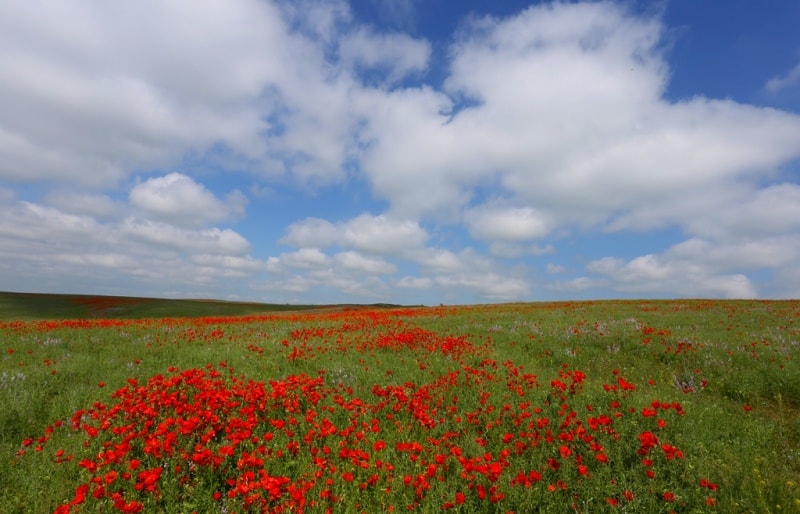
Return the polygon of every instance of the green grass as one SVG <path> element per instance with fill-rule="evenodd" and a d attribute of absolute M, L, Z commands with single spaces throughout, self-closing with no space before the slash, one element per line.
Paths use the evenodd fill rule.
<path fill-rule="evenodd" d="M 109 471 L 125 472 L 127 463 L 109 464 L 95 475 L 75 464 L 120 444 L 131 417 L 106 418 L 121 399 L 113 393 L 153 395 L 146 403 L 159 409 L 150 429 L 144 421 L 125 456 L 165 470 L 157 495 L 135 489 L 136 476 L 104 486 L 142 504 L 146 512 L 200 512 L 245 511 L 246 496 L 236 493 L 248 468 L 240 458 L 264 452 L 262 469 L 306 485 L 307 512 L 324 512 L 324 498 L 334 497 L 333 512 L 438 511 L 447 506 L 458 512 L 672 512 L 800 512 L 800 301 L 615 301 L 277 313 L 214 311 L 215 304 L 169 303 L 117 299 L 100 305 L 131 308 L 119 320 L 88 315 L 86 304 L 64 297 L 19 298 L 0 294 L 0 310 L 7 321 L 0 324 L 0 504 L 4 513 L 50 512 L 74 498 L 77 486 L 105 480 Z M 143 450 L 144 433 L 164 422 L 163 431 L 211 387 L 218 394 L 249 390 L 228 412 L 219 406 L 209 411 L 225 417 L 207 446 L 210 452 L 232 444 L 238 453 L 215 468 L 188 466 L 180 455 L 157 458 Z M 80 512 L 117 512 L 108 496 L 87 499 Z M 199 433 L 179 433 L 176 444 L 191 455 L 197 448 Z M 643 432 L 655 433 L 660 444 L 643 456 L 639 446 Z M 541 472 L 541 481 L 522 486 L 513 482 L 519 472 Z M 601 465 L 582 434 L 601 444 L 610 462 Z M 252 435 L 240 442 L 228 428 L 246 420 Z M 590 427 L 601 414 L 610 416 L 612 432 Z M 661 443 L 679 448 L 683 458 L 666 459 Z M 322 418 L 336 427 L 336 435 L 319 436 Z M 76 411 L 84 429 L 68 428 Z M 527 424 L 549 419 L 548 428 L 532 429 Z M 333 454 L 321 468 L 320 457 L 327 446 Z M 315 387 L 298 377 L 323 378 Z M 286 429 L 274 429 L 272 420 L 285 420 Z M 100 432 L 94 439 L 83 432 L 93 426 Z M 208 374 L 219 372 L 221 382 L 212 384 Z M 263 444 L 265 432 L 275 432 L 270 444 Z M 494 486 L 501 496 L 480 495 Z M 168 394 L 161 381 L 176 380 Z M 296 455 L 286 451 L 294 442 L 300 445 Z M 636 388 L 624 391 L 616 386 L 628 382 Z M 675 494 L 675 501 L 664 502 L 664 492 Z M 73 455 L 72 461 L 58 463 L 60 455 Z M 704 480 L 719 487 L 712 489 L 697 485 Z M 291 501 L 288 489 L 277 501 Z M 341 450 L 363 457 L 340 457 Z M 643 414 L 656 402 L 655 415 Z M 402 444 L 419 443 L 412 452 Z"/>
<path fill-rule="evenodd" d="M 274 312 L 283 312 L 351 308 L 362 308 L 367 306 L 332 305 L 270 304 L 252 302 L 240 302 L 194 299 L 166 299 L 131 297 L 86 295 L 0 292 L 0 320 L 70 319 L 98 318 L 119 319 L 177 317 L 233 316 Z M 390 305 L 375 305 L 371 307 L 394 307 Z"/>

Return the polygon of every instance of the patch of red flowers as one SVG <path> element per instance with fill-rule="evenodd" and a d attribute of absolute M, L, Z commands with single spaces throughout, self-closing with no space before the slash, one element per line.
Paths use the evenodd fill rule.
<path fill-rule="evenodd" d="M 639 389 L 615 370 L 612 383 L 591 392 L 592 398 L 605 398 L 602 403 L 582 401 L 588 378 L 585 372 L 563 365 L 552 380 L 542 381 L 511 361 L 495 362 L 486 345 L 475 345 L 464 337 L 451 337 L 404 325 L 386 315 L 346 315 L 338 329 L 311 327 L 293 330 L 281 349 L 290 360 L 312 359 L 328 352 L 363 352 L 388 351 L 436 354 L 452 359 L 448 370 L 427 374 L 425 383 L 398 382 L 388 373 L 385 383 L 345 385 L 322 369 L 314 375 L 300 373 L 262 382 L 238 375 L 226 363 L 182 370 L 174 368 L 143 381 L 130 378 L 127 385 L 112 392 L 109 403 L 97 402 L 74 413 L 66 427 L 81 434 L 85 451 L 73 459 L 57 453 L 59 465 L 77 466 L 84 477 L 56 513 L 91 511 L 107 505 L 120 512 L 175 510 L 176 505 L 193 504 L 198 511 L 275 512 L 334 512 L 346 506 L 356 511 L 399 510 L 525 511 L 533 496 L 546 495 L 554 504 L 570 506 L 594 501 L 597 509 L 622 506 L 636 502 L 680 503 L 675 493 L 654 487 L 634 491 L 613 479 L 632 473 L 655 478 L 661 473 L 681 476 L 684 453 L 671 442 L 664 428 L 685 413 L 680 403 L 652 400 L 644 407 L 632 403 Z M 717 487 L 705 478 L 698 485 L 706 494 Z M 53 437 L 54 426 L 35 442 L 41 446 Z M 341 331 L 352 332 L 352 339 L 336 337 Z M 221 330 L 209 336 L 213 341 L 224 337 Z"/>

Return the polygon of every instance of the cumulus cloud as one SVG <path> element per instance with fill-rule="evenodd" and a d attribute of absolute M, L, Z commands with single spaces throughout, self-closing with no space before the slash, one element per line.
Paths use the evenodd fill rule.
<path fill-rule="evenodd" d="M 677 103 L 663 99 L 669 74 L 660 43 L 664 29 L 658 20 L 631 16 L 620 5 L 605 3 L 567 4 L 557 3 L 531 7 L 518 15 L 502 20 L 482 18 L 465 27 L 461 38 L 452 49 L 451 72 L 445 83 L 445 94 L 423 88 L 389 94 L 369 122 L 378 135 L 362 161 L 377 193 L 389 200 L 394 210 L 411 215 L 430 215 L 468 204 L 487 181 L 500 183 L 502 193 L 519 208 L 533 209 L 550 230 L 574 225 L 595 226 L 625 212 L 636 218 L 656 200 L 673 206 L 660 213 L 659 224 L 679 223 L 683 197 L 699 189 L 716 194 L 743 180 L 754 180 L 769 175 L 777 166 L 798 156 L 796 141 L 800 139 L 800 116 L 701 96 Z M 459 108 L 454 107 L 460 97 L 470 100 Z M 430 193 L 414 194 L 421 187 Z"/>
<path fill-rule="evenodd" d="M 399 219 L 384 215 L 375 216 L 365 213 L 347 221 L 336 224 L 317 218 L 310 218 L 291 224 L 281 242 L 288 245 L 299 247 L 325 248 L 335 246 L 357 250 L 373 254 L 384 255 L 401 254 L 420 248 L 428 238 L 427 232 L 415 221 Z"/>
<path fill-rule="evenodd" d="M 376 275 L 393 272 L 390 264 L 348 252 L 331 257 L 315 248 L 305 248 L 270 258 L 267 268 L 273 276 L 265 281 L 254 285 L 254 288 L 272 292 L 279 291 L 302 294 L 313 290 L 318 300 L 340 303 L 351 297 L 357 298 L 386 299 L 390 298 L 387 284 Z"/>
<path fill-rule="evenodd" d="M 410 74 L 418 74 L 425 70 L 431 53 L 430 44 L 425 41 L 413 38 L 405 34 L 398 33 L 384 34 L 376 34 L 365 28 L 361 28 L 346 36 L 339 42 L 339 55 L 343 62 L 349 67 L 361 72 L 370 71 L 378 73 L 385 78 L 377 83 L 391 85 Z"/>
<path fill-rule="evenodd" d="M 455 215 L 470 198 L 469 186 L 486 170 L 475 170 L 469 139 L 459 140 L 457 134 L 446 127 L 453 102 L 447 95 L 425 86 L 417 89 L 396 90 L 387 94 L 365 96 L 362 101 L 370 115 L 362 136 L 370 143 L 359 161 L 376 194 L 390 201 L 390 209 L 396 216 L 414 218 L 442 213 Z M 419 193 L 422 188 L 426 194 Z"/>
<path fill-rule="evenodd" d="M 276 9 L 268 2 L 244 1 L 225 3 L 141 2 L 133 9 L 123 4 L 70 3 L 48 2 L 35 6 L 22 1 L 13 0 L 0 6 L 0 58 L 5 64 L 0 72 L 0 157 L 0 177 L 16 180 L 55 179 L 86 184 L 112 184 L 135 169 L 172 164 L 190 149 L 219 142 L 251 158 L 263 155 L 265 148 L 258 135 L 268 128 L 258 110 L 250 108 L 263 92 L 263 87 L 281 75 L 280 55 L 264 51 L 285 42 L 286 34 Z"/>
<path fill-rule="evenodd" d="M 439 274 L 444 274 L 463 273 L 471 270 L 480 271 L 486 271 L 490 266 L 490 261 L 478 255 L 470 249 L 466 249 L 459 252 L 454 252 L 450 250 L 441 248 L 426 248 L 416 254 L 415 259 L 423 268 L 431 272 Z"/>
<path fill-rule="evenodd" d="M 65 213 L 85 215 L 98 219 L 112 219 L 124 214 L 127 207 L 117 202 L 107 195 L 103 194 L 62 190 L 49 193 L 43 198 L 43 203 Z"/>
<path fill-rule="evenodd" d="M 235 190 L 229 193 L 225 201 L 221 201 L 211 192 L 188 176 L 178 173 L 171 173 L 161 177 L 152 178 L 134 186 L 129 195 L 131 204 L 144 212 L 146 216 L 167 221 L 174 224 L 193 226 L 203 226 L 209 223 L 242 216 L 247 199 L 242 193 Z"/>
<path fill-rule="evenodd" d="M 706 251 L 680 257 L 680 245 L 662 255 L 620 261 L 601 278 L 577 278 L 568 286 L 574 290 L 619 284 L 616 290 L 751 297 L 758 293 L 746 275 L 729 270 L 780 267 L 795 255 L 791 241 L 797 232 L 796 183 L 765 185 L 781 166 L 799 157 L 800 117 L 791 113 L 698 96 L 675 103 L 664 98 L 669 72 L 661 43 L 665 29 L 658 19 L 630 15 L 622 5 L 603 3 L 568 4 L 556 3 L 532 7 L 507 19 L 477 18 L 466 24 L 451 51 L 452 61 L 444 90 L 411 89 L 386 95 L 369 122 L 375 137 L 362 162 L 376 192 L 390 202 L 390 212 L 451 220 L 454 209 L 463 209 L 463 220 L 472 236 L 489 242 L 491 255 L 514 258 L 527 252 L 517 243 L 575 229 L 638 230 L 678 226 L 688 233 L 705 236 Z M 453 252 L 433 252 L 426 265 L 444 269 L 458 266 Z M 737 266 L 716 257 L 743 247 Z M 487 200 L 476 194 L 488 183 L 502 186 Z M 600 274 L 603 268 L 593 264 L 590 271 Z"/>
<path fill-rule="evenodd" d="M 378 281 L 381 275 L 393 276 L 405 265 L 419 268 L 419 276 L 405 275 L 399 278 L 392 278 L 392 283 L 402 289 L 420 291 L 436 288 L 450 290 L 450 301 L 462 303 L 467 298 L 488 298 L 494 300 L 508 300 L 518 298 L 530 292 L 530 284 L 519 272 L 507 274 L 507 270 L 469 248 L 455 252 L 448 249 L 425 245 L 429 236 L 417 223 L 382 215 L 363 214 L 349 220 L 335 224 L 323 220 L 311 218 L 292 224 L 281 242 L 300 249 L 270 259 L 269 269 L 276 274 L 292 269 L 306 268 L 315 271 L 301 275 L 307 278 L 313 273 L 315 285 L 333 287 L 332 282 L 325 282 L 323 278 L 337 276 L 349 278 L 348 291 L 353 291 L 353 282 L 361 283 L 365 288 L 367 283 Z M 321 250 L 334 247 L 346 250 L 329 255 Z M 386 288 L 386 282 L 380 281 L 382 290 Z"/>
<path fill-rule="evenodd" d="M 530 290 L 527 284 L 523 281 L 518 280 L 513 277 L 494 273 L 484 275 L 463 274 L 457 275 L 442 275 L 435 278 L 435 283 L 447 289 L 449 293 L 450 300 L 459 303 L 457 299 L 459 289 L 465 290 L 473 294 L 477 294 L 481 297 L 494 301 L 509 301 L 524 297 L 529 294 Z"/>
<path fill-rule="evenodd" d="M 773 237 L 783 234 L 797 233 L 800 228 L 800 185 L 789 183 L 780 183 L 757 189 L 753 187 L 731 188 L 724 202 L 711 206 L 707 197 L 703 212 L 698 212 L 700 205 L 693 209 L 695 216 L 685 221 L 688 232 L 701 236 L 727 240 L 739 239 L 748 240 Z"/>
<path fill-rule="evenodd" d="M 50 206 L 16 199 L 9 191 L 0 189 L 0 257 L 15 273 L 2 276 L 6 288 L 27 292 L 33 283 L 45 290 L 56 291 L 116 294 L 168 294 L 163 286 L 183 288 L 183 294 L 201 295 L 198 286 L 213 286 L 217 297 L 227 297 L 220 292 L 226 288 L 220 281 L 226 278 L 247 279 L 265 270 L 267 264 L 249 254 L 250 244 L 245 238 L 231 229 L 209 228 L 190 228 L 132 216 L 119 217 L 105 210 L 112 207 L 123 212 L 131 210 L 132 206 L 111 200 L 105 196 L 59 194 L 48 196 Z M 100 200 L 100 206 L 74 204 Z"/>
<path fill-rule="evenodd" d="M 381 254 L 395 254 L 402 253 L 420 246 L 427 240 L 428 236 L 425 230 L 421 228 L 417 222 L 409 220 L 393 219 L 383 215 L 373 216 L 363 214 L 349 221 L 342 227 L 344 240 L 348 246 L 370 253 Z"/>
<path fill-rule="evenodd" d="M 770 93 L 777 93 L 787 89 L 800 87 L 800 62 L 783 75 L 775 76 L 769 79 L 765 85 L 765 90 Z"/>
<path fill-rule="evenodd" d="M 263 288 L 310 295 L 317 290 L 372 298 L 389 296 L 392 286 L 413 293 L 449 291 L 449 299 L 525 299 L 537 286 L 571 293 L 599 289 L 616 293 L 756 297 L 763 286 L 786 295 L 797 279 L 800 190 L 793 167 L 800 156 L 800 115 L 699 95 L 678 101 L 665 96 L 670 77 L 661 19 L 629 12 L 625 2 L 541 3 L 504 18 L 470 16 L 444 50 L 439 82 L 424 84 L 436 45 L 421 38 L 359 24 L 344 0 L 190 2 L 145 0 L 136 4 L 12 0 L 0 3 L 0 181 L 6 186 L 30 185 L 24 199 L 0 188 L 0 256 L 26 279 L 70 274 L 78 285 L 94 273 L 118 272 L 142 280 L 219 287 L 219 277 L 252 281 Z M 254 201 L 270 202 L 272 185 L 313 193 L 338 182 L 364 183 L 383 212 L 343 219 L 340 213 L 297 220 L 259 247 L 265 261 L 254 254 L 253 236 L 224 226 L 244 218 L 247 199 L 240 191 L 212 191 L 198 178 L 225 173 L 259 182 L 250 191 Z M 631 234 L 666 228 L 680 235 L 656 248 L 609 250 L 585 266 L 586 276 L 574 277 L 562 259 L 564 247 L 591 231 Z M 765 91 L 780 94 L 798 85 L 797 67 L 766 81 Z M 413 22 L 414 1 L 382 2 L 382 12 L 401 11 Z M 749 276 L 764 269 L 775 275 L 774 283 L 758 287 Z M 536 265 L 559 282 L 534 284 Z M 292 247 L 284 253 L 269 246 L 275 242 Z"/>
<path fill-rule="evenodd" d="M 303 248 L 297 251 L 283 254 L 278 258 L 273 260 L 271 264 L 273 270 L 278 264 L 292 268 L 296 268 L 317 269 L 321 267 L 327 267 L 329 257 L 318 249 L 314 248 Z"/>
<path fill-rule="evenodd" d="M 278 3 L 293 28 L 315 40 L 319 40 L 327 46 L 335 43 L 342 31 L 352 21 L 352 13 L 347 0 L 294 0 L 292 1 L 282 1 Z"/>
<path fill-rule="evenodd" d="M 611 287 L 617 291 L 628 293 L 643 293 L 687 297 L 753 298 L 758 296 L 756 289 L 748 277 L 741 273 L 729 274 L 719 274 L 709 270 L 700 262 L 665 259 L 659 256 L 650 254 L 627 261 L 615 258 L 604 258 L 586 265 L 588 270 L 611 279 Z"/>
<path fill-rule="evenodd" d="M 286 234 L 280 241 L 284 244 L 297 247 L 305 247 L 326 248 L 336 244 L 340 237 L 339 229 L 332 223 L 326 220 L 317 218 L 307 218 L 305 220 L 291 224 L 286 230 Z"/>
<path fill-rule="evenodd" d="M 242 255 L 249 250 L 249 242 L 233 230 L 216 228 L 197 230 L 188 230 L 164 223 L 130 217 L 124 220 L 120 227 L 120 231 L 124 237 L 137 239 L 146 243 L 183 251 L 189 253 L 201 253 Z"/>
<path fill-rule="evenodd" d="M 488 258 L 482 256 L 470 248 L 456 252 L 441 248 L 426 248 L 415 253 L 410 259 L 420 267 L 425 277 L 430 279 L 431 283 L 449 290 L 450 301 L 463 303 L 459 298 L 458 291 L 466 292 L 466 297 L 479 297 L 505 301 L 525 297 L 531 290 L 528 280 L 521 274 L 508 269 L 504 269 Z M 403 287 L 422 288 L 427 282 L 404 279 Z"/>
<path fill-rule="evenodd" d="M 0 178 L 14 181 L 53 180 L 97 186 L 112 186 L 136 170 L 170 168 L 190 154 L 215 158 L 219 166 L 269 176 L 290 172 L 300 181 L 324 182 L 342 179 L 342 166 L 352 157 L 353 131 L 362 116 L 350 107 L 352 93 L 360 87 L 349 73 L 330 73 L 322 40 L 341 37 L 340 25 L 349 21 L 346 3 L 320 2 L 294 16 L 288 4 L 250 0 L 197 4 L 183 0 L 166 4 L 150 0 L 131 6 L 77 2 L 66 5 L 50 1 L 35 7 L 23 1 L 11 0 L 0 7 L 0 90 Z M 348 54 L 355 60 L 399 71 L 400 76 L 423 65 L 426 44 L 401 35 L 392 37 L 356 31 Z M 401 50 L 390 50 L 390 43 L 400 43 Z M 298 32 L 300 24 L 314 29 Z"/>
<path fill-rule="evenodd" d="M 337 253 L 334 258 L 341 266 L 347 269 L 372 274 L 389 274 L 393 273 L 398 269 L 395 265 L 384 260 L 368 257 L 352 251 Z"/>
<path fill-rule="evenodd" d="M 241 278 L 251 277 L 255 274 L 266 270 L 267 264 L 249 255 L 244 256 L 230 255 L 198 254 L 191 256 L 191 261 L 196 264 L 210 270 L 219 276 Z"/>
<path fill-rule="evenodd" d="M 509 207 L 484 205 L 477 208 L 468 210 L 465 215 L 465 221 L 472 235 L 480 239 L 491 241 L 495 240 L 517 242 L 538 238 L 544 236 L 548 233 L 547 222 L 542 215 L 530 207 Z"/>
<path fill-rule="evenodd" d="M 799 212 L 800 190 L 795 184 L 780 183 L 758 190 L 751 186 L 730 187 L 725 193 L 709 194 L 699 192 L 684 203 L 684 211 L 679 218 L 685 230 L 691 237 L 672 245 L 661 253 L 644 255 L 627 260 L 616 257 L 606 257 L 587 264 L 587 270 L 608 279 L 610 287 L 619 292 L 651 292 L 666 295 L 747 298 L 768 294 L 772 296 L 796 296 L 796 289 L 792 289 L 792 272 L 800 258 Z M 759 287 L 749 278 L 749 274 L 771 269 L 785 279 L 762 283 Z M 666 207 L 658 204 L 656 211 Z"/>

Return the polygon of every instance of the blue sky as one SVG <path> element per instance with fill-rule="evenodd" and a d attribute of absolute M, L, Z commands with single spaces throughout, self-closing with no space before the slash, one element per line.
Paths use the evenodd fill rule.
<path fill-rule="evenodd" d="M 10 0 L 0 3 L 0 290 L 252 300 L 281 303 L 358 303 L 448 304 L 602 298 L 800 298 L 800 32 L 800 3 L 794 1 L 694 0 L 579 2 L 400 0 L 205 1 L 75 2 Z"/>

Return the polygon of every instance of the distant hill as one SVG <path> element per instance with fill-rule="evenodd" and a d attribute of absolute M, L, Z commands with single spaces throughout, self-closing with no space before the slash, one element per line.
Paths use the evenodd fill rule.
<path fill-rule="evenodd" d="M 200 317 L 205 316 L 233 316 L 262 313 L 297 311 L 325 310 L 366 307 L 379 308 L 400 307 L 388 304 L 360 305 L 306 305 L 272 304 L 199 299 L 166 299 L 114 296 L 4 292 L 0 292 L 0 320 L 65 319 L 112 318 Z"/>

